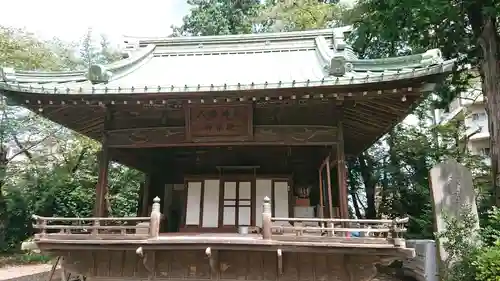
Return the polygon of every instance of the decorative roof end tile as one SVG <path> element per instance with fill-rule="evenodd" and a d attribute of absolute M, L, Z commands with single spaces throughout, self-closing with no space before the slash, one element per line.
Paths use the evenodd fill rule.
<path fill-rule="evenodd" d="M 345 39 L 344 34 L 340 34 L 336 33 L 338 34 L 334 34 L 333 43 L 333 45 L 336 51 L 343 51 L 348 45 L 345 41 Z"/>
<path fill-rule="evenodd" d="M 427 51 L 421 55 L 421 60 L 420 62 L 423 66 L 427 66 L 439 64 L 444 62 L 441 51 L 438 49 L 432 49 Z"/>
<path fill-rule="evenodd" d="M 329 73 L 331 75 L 338 77 L 344 76 L 347 72 L 352 72 L 353 70 L 353 65 L 350 61 L 349 63 L 344 56 L 336 56 L 331 59 Z"/>
<path fill-rule="evenodd" d="M 105 66 L 101 65 L 91 65 L 89 69 L 88 76 L 88 80 L 93 84 L 108 83 L 110 80 L 113 74 L 112 72 L 107 70 Z"/>
<path fill-rule="evenodd" d="M 7 67 L 0 67 L 0 77 L 2 81 L 7 82 L 15 82 L 16 80 L 16 74 L 15 69 Z"/>

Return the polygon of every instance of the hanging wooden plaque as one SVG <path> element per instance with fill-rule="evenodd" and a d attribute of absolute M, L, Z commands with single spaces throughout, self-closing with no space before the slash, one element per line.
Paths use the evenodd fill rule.
<path fill-rule="evenodd" d="M 219 142 L 242 141 L 247 141 L 252 139 L 253 133 L 252 115 L 253 109 L 251 104 L 225 105 L 195 105 L 187 107 L 186 119 L 187 123 L 187 135 L 188 141 L 197 142 Z"/>

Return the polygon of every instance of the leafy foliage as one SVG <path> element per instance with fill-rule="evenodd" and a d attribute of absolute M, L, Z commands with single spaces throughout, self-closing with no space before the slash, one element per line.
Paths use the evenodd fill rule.
<path fill-rule="evenodd" d="M 188 15 L 184 17 L 182 26 L 178 27 L 173 27 L 174 31 L 173 36 L 181 36 L 192 35 L 196 36 L 205 35 L 247 34 L 252 32 L 253 28 L 251 19 L 256 16 L 259 8 L 260 0 L 242 0 L 238 1 L 222 0 L 188 0 L 188 4 L 193 6 Z"/>
<path fill-rule="evenodd" d="M 483 219 L 482 224 L 481 235 L 484 245 L 489 245 L 489 246 L 493 245 L 500 240 L 500 208 L 495 207 L 487 212 L 488 215 L 486 219 Z"/>
<path fill-rule="evenodd" d="M 67 216 L 72 217 L 91 216 L 95 198 L 95 187 L 97 180 L 97 156 L 99 148 L 98 144 L 21 108 L 9 106 L 2 100 L 0 109 L 0 250 L 7 251 L 16 250 L 21 242 L 33 234 L 31 215 L 36 214 L 47 216 Z M 56 39 L 45 42 L 22 30 L 0 27 L 0 65 L 26 69 L 57 70 L 85 69 L 89 63 L 109 63 L 119 58 L 118 54 L 111 48 L 106 38 L 101 36 L 101 41 L 97 43 L 91 30 L 84 36 L 80 44 L 66 44 Z M 136 215 L 139 182 L 143 179 L 139 172 L 117 165 L 111 165 L 110 200 L 113 205 L 112 213 L 119 216 Z M 78 57 L 76 47 L 81 47 Z"/>
<path fill-rule="evenodd" d="M 341 26 L 349 22 L 348 18 L 349 14 L 347 8 L 334 2 L 313 0 L 303 0 L 299 1 L 267 1 L 259 15 L 254 21 L 259 25 L 261 31 L 294 31 Z"/>
<path fill-rule="evenodd" d="M 448 255 L 442 267 L 444 269 L 441 274 L 443 280 L 455 281 L 474 280 L 475 270 L 473 263 L 475 256 L 479 251 L 480 247 L 478 229 L 476 228 L 477 220 L 472 214 L 470 207 L 464 206 L 457 217 L 444 216 L 445 222 L 445 231 L 436 235 Z"/>
<path fill-rule="evenodd" d="M 496 245 L 483 249 L 481 253 L 477 255 L 477 257 L 473 264 L 476 268 L 475 280 L 480 281 L 500 281 L 500 243 L 497 243 Z"/>

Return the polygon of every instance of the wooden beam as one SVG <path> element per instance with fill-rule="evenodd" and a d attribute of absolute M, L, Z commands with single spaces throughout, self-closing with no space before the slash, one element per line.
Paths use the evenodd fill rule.
<path fill-rule="evenodd" d="M 186 135 L 186 131 L 185 127 L 162 127 L 136 128 L 113 130 L 107 132 L 108 136 L 109 146 L 115 148 L 133 148 L 172 147 L 207 146 L 213 146 L 228 145 L 232 146 L 243 145 L 249 145 L 308 146 L 312 145 L 327 146 L 336 144 L 338 140 L 336 126 L 302 125 L 259 125 L 253 127 L 253 136 L 250 138 L 246 135 L 239 139 L 233 137 L 233 140 L 219 139 L 215 137 L 209 139 L 205 138 L 203 141 L 189 140 Z"/>

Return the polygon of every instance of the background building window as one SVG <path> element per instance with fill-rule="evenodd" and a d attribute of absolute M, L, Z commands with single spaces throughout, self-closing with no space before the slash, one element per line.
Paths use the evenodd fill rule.
<path fill-rule="evenodd" d="M 480 151 L 481 155 L 488 156 L 490 156 L 490 148 L 488 147 L 483 147 L 485 148 L 481 148 Z"/>
<path fill-rule="evenodd" d="M 478 113 L 473 113 L 472 116 L 472 120 L 475 121 L 482 121 L 486 120 L 486 113 L 484 112 L 480 112 Z"/>

